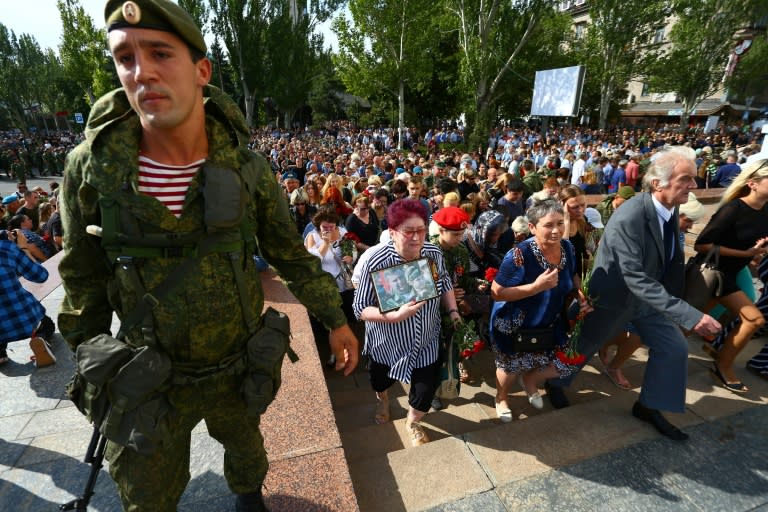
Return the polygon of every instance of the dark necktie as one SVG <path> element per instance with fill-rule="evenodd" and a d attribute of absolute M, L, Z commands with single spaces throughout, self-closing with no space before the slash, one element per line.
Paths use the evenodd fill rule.
<path fill-rule="evenodd" d="M 664 262 L 666 267 L 671 261 L 673 256 L 673 251 L 675 239 L 675 231 L 674 226 L 675 218 L 674 213 L 664 224 L 663 235 L 665 258 Z"/>

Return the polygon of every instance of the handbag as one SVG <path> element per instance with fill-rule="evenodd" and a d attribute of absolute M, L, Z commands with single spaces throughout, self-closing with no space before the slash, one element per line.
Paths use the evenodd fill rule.
<path fill-rule="evenodd" d="M 705 309 L 708 303 L 715 297 L 719 297 L 722 293 L 724 277 L 722 271 L 718 270 L 720 246 L 715 245 L 705 254 L 699 254 L 690 258 L 686 265 L 685 280 L 685 291 L 683 299 L 693 307 L 701 311 Z"/>
<path fill-rule="evenodd" d="M 442 363 L 440 367 L 440 380 L 436 391 L 435 396 L 441 399 L 451 400 L 459 397 L 460 379 L 459 371 L 456 359 L 456 351 L 452 340 L 453 332 L 451 329 L 446 345 L 441 346 Z"/>
<path fill-rule="evenodd" d="M 512 346 L 512 350 L 517 353 L 524 352 L 546 352 L 554 349 L 557 345 L 554 330 L 554 324 L 544 328 L 535 328 L 519 329 L 511 335 Z"/>
<path fill-rule="evenodd" d="M 333 254 L 334 258 L 339 265 L 340 269 L 341 269 L 339 275 L 336 276 L 336 280 L 341 279 L 343 283 L 344 289 L 343 291 L 351 290 L 355 288 L 352 279 L 353 272 L 351 268 L 345 263 L 334 253 Z"/>

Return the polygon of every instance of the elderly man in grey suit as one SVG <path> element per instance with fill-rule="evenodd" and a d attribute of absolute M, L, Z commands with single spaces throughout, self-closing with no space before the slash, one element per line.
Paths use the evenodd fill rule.
<path fill-rule="evenodd" d="M 599 348 L 631 322 L 650 350 L 641 393 L 632 410 L 633 416 L 650 423 L 662 434 L 674 440 L 684 441 L 688 436 L 666 420 L 660 411 L 683 412 L 685 404 L 688 346 L 680 327 L 705 335 L 714 335 L 722 328 L 714 318 L 695 309 L 680 298 L 684 284 L 684 256 L 679 241 L 678 205 L 688 202 L 688 191 L 695 188 L 695 154 L 690 148 L 677 146 L 666 149 L 657 154 L 643 179 L 644 192 L 631 199 L 615 212 L 607 224 L 598 249 L 590 284 L 590 295 L 596 298 L 594 311 L 585 318 L 579 350 L 589 359 Z M 570 384 L 572 377 L 547 382 L 548 397 L 555 408 L 567 407 L 568 401 L 562 388 Z"/>

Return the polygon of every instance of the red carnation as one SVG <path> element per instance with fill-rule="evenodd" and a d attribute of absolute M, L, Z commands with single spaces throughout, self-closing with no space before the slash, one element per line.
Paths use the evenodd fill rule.
<path fill-rule="evenodd" d="M 496 276 L 498 272 L 497 268 L 490 267 L 486 269 L 485 276 L 485 280 L 489 282 L 489 283 L 494 281 Z"/>

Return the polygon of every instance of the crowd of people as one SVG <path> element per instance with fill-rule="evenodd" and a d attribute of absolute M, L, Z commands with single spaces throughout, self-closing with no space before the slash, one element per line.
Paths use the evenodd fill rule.
<path fill-rule="evenodd" d="M 26 184 L 26 178 L 33 176 L 43 177 L 48 176 L 63 176 L 66 155 L 82 140 L 82 134 L 77 134 L 68 131 L 36 132 L 29 134 L 23 134 L 17 131 L 0 132 L 0 174 L 19 183 Z"/>
<path fill-rule="evenodd" d="M 555 408 L 569 405 L 565 388 L 590 357 L 626 329 L 651 348 L 643 389 L 631 413 L 674 441 L 688 437 L 664 418 L 661 411 L 680 411 L 684 405 L 687 349 L 681 327 L 712 340 L 713 374 L 729 391 L 747 392 L 733 368 L 733 357 L 763 322 L 738 289 L 735 275 L 767 253 L 768 160 L 758 159 L 736 171 L 733 166 L 760 150 L 747 132 L 723 130 L 709 140 L 695 131 L 554 129 L 543 134 L 536 127 L 494 129 L 484 147 L 457 152 L 463 138 L 461 126 L 446 125 L 433 130 L 360 129 L 340 122 L 315 132 L 249 131 L 237 104 L 209 83 L 213 70 L 204 36 L 188 12 L 171 0 L 110 0 L 104 9 L 107 43 L 122 87 L 96 100 L 84 142 L 68 153 L 60 205 L 65 233 L 51 231 L 46 242 L 64 240 L 65 254 L 58 265 L 65 292 L 58 318 L 59 331 L 75 352 L 77 375 L 69 390 L 75 406 L 95 424 L 93 447 L 103 454 L 125 510 L 175 510 L 189 481 L 191 431 L 204 420 L 209 434 L 223 445 L 225 476 L 239 512 L 267 510 L 262 491 L 269 464 L 258 422 L 278 391 L 283 357 L 290 355 L 288 318 L 269 307 L 260 318 L 265 300 L 256 252 L 276 269 L 313 318 L 313 333 L 331 348 L 334 368 L 349 376 L 359 363 L 359 344 L 351 324 L 362 321 L 376 423 L 391 421 L 389 390 L 397 380 L 410 384 L 405 429 L 414 447 L 430 441 L 422 422 L 430 409 L 445 406 L 436 397 L 443 364 L 467 338 L 473 321 L 494 353 L 497 379 L 496 412 L 501 421 L 513 420 L 506 394 L 517 375 L 532 407 L 543 407 L 540 385 Z M 38 191 L 27 192 L 24 179 L 30 172 L 57 173 L 61 169 L 29 154 L 35 143 L 52 154 L 63 143 L 12 134 L 3 141 L 11 157 L 0 164 L 20 184 L 19 193 L 4 197 L 6 231 L 0 231 L 1 278 L 16 283 L 3 289 L 4 309 L 24 322 L 3 322 L 3 331 L 32 338 L 31 345 L 43 348 L 54 324 L 20 290 L 18 275 L 39 281 L 47 277 L 30 240 L 45 221 Z M 739 318 L 724 331 L 716 319 L 679 299 L 683 273 L 680 206 L 688 203 L 692 188 L 728 184 L 722 206 L 696 244 L 700 252 L 717 243 L 727 264 L 725 295 L 715 298 Z M 735 211 L 747 211 L 752 224 L 736 235 L 725 228 Z M 604 207 L 611 219 L 588 207 L 587 193 L 614 193 Z M 568 334 L 572 321 L 582 331 L 577 348 Z M 123 323 L 113 338 L 109 328 L 115 312 Z M 761 356 L 750 361 L 750 370 L 762 375 Z M 479 339 L 463 355 L 484 349 Z"/>
<path fill-rule="evenodd" d="M 435 394 L 446 351 L 452 349 L 450 335 L 454 323 L 473 321 L 495 356 L 497 386 L 496 411 L 501 422 L 513 421 L 508 396 L 517 381 L 533 407 L 543 408 L 542 386 L 555 408 L 569 404 L 563 391 L 582 365 L 562 360 L 576 316 L 584 321 L 584 358 L 599 353 L 603 373 L 620 389 L 634 389 L 621 367 L 640 345 L 664 343 L 677 349 L 667 359 L 658 355 L 649 361 L 650 373 L 661 371 L 666 377 L 657 380 L 677 390 L 674 398 L 658 399 L 654 384 L 647 384 L 632 413 L 674 440 L 687 436 L 666 421 L 660 411 L 681 411 L 684 396 L 687 349 L 682 332 L 701 334 L 715 360 L 711 370 L 717 382 L 733 392 L 747 391 L 733 367 L 734 356 L 763 324 L 762 315 L 737 286 L 718 300 L 740 319 L 720 345 L 708 343 L 723 333 L 717 320 L 706 311 L 699 311 L 682 302 L 684 235 L 704 217 L 702 205 L 690 191 L 698 187 L 724 187 L 724 197 L 750 213 L 737 241 L 723 238 L 722 230 L 710 241 L 713 225 L 735 226 L 734 219 L 719 212 L 704 230 L 694 249 L 705 253 L 713 242 L 721 245 L 721 255 L 738 257 L 739 270 L 763 254 L 768 196 L 760 185 L 768 169 L 758 170 L 746 161 L 761 148 L 744 130 L 709 136 L 627 129 L 606 133 L 588 130 L 553 130 L 545 137 L 529 128 L 493 130 L 487 151 L 461 152 L 409 130 L 410 150 L 387 149 L 376 132 L 340 125 L 325 131 L 276 138 L 267 132 L 253 134 L 252 148 L 265 153 L 289 200 L 296 227 L 310 250 L 317 251 L 317 218 L 331 214 L 340 230 L 335 236 L 336 264 L 323 261 L 345 295 L 354 296 L 354 315 L 365 327 L 364 355 L 368 357 L 376 400 L 374 419 L 379 424 L 390 420 L 387 390 L 396 380 L 411 384 L 406 428 L 414 446 L 429 440 L 420 423 L 427 411 L 445 406 Z M 600 247 L 613 245 L 603 264 L 628 297 L 634 297 L 620 315 L 605 304 L 596 304 L 582 292 L 582 280 L 601 264 Z M 437 300 L 419 300 L 410 283 L 397 272 L 379 272 L 423 257 L 436 262 Z M 519 351 L 516 339 L 530 329 L 553 332 L 554 341 L 545 351 Z M 346 239 L 355 249 L 344 264 L 355 269 L 351 281 L 342 279 L 341 249 Z M 669 246 L 670 258 L 652 262 L 653 236 Z M 663 212 L 659 230 L 642 231 L 649 209 Z M 768 378 L 768 365 L 758 356 L 749 371 Z M 396 293 L 376 290 L 382 274 Z M 473 377 L 459 361 L 458 372 L 464 382 Z M 630 217 L 625 222 L 612 220 L 624 209 Z M 602 317 L 623 317 L 620 325 Z"/>

